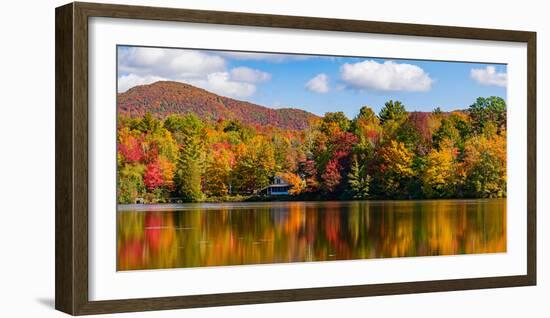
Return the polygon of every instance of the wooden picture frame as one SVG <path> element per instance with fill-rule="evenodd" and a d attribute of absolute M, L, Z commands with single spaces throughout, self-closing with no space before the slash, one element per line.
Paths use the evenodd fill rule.
<path fill-rule="evenodd" d="M 401 294 L 536 285 L 536 33 L 531 32 L 365 21 L 210 11 L 74 2 L 56 9 L 56 59 L 55 110 L 56 144 L 56 202 L 55 237 L 56 249 L 55 306 L 58 310 L 74 315 L 233 305 Z M 527 207 L 527 275 L 491 277 L 396 283 L 265 291 L 133 299 L 120 299 L 100 301 L 90 301 L 88 295 L 89 278 L 88 245 L 88 32 L 88 20 L 92 17 L 105 17 L 121 19 L 138 19 L 280 28 L 337 31 L 432 37 L 520 42 L 527 44 L 527 101 L 528 109 L 527 128 Z"/>

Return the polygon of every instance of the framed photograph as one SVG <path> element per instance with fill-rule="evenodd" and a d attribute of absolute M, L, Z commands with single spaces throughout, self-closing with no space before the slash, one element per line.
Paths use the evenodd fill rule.
<path fill-rule="evenodd" d="M 83 3 L 71 3 L 56 9 L 56 309 L 75 315 L 215 306 L 536 285 L 536 33 L 532 32 L 318 18 Z"/>

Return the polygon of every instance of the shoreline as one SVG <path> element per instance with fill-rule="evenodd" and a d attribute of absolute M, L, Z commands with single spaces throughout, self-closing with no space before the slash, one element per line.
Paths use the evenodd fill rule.
<path fill-rule="evenodd" d="M 230 208 L 235 208 L 240 206 L 245 207 L 264 207 L 268 204 L 275 206 L 285 206 L 289 203 L 293 203 L 305 205 L 332 204 L 346 204 L 367 202 L 374 204 L 397 203 L 395 204 L 414 203 L 445 202 L 445 201 L 454 202 L 469 202 L 476 203 L 482 201 L 507 200 L 506 196 L 501 198 L 470 198 L 448 199 L 407 199 L 395 200 L 391 199 L 377 200 L 319 200 L 315 201 L 311 200 L 264 201 L 251 201 L 219 202 L 198 202 L 176 203 L 163 203 L 141 204 L 117 204 L 117 212 L 135 212 L 137 210 L 144 212 L 157 210 L 161 211 L 167 209 L 185 210 L 198 209 L 213 210 L 225 207 Z"/>

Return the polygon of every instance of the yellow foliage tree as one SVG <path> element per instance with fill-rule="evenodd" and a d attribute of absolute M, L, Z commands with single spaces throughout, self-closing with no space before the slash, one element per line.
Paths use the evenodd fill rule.
<path fill-rule="evenodd" d="M 159 156 L 158 161 L 159 167 L 160 167 L 165 186 L 169 189 L 172 190 L 174 187 L 174 180 L 175 168 L 175 163 L 169 160 L 165 157 L 163 156 Z"/>
<path fill-rule="evenodd" d="M 206 194 L 210 196 L 224 196 L 228 194 L 229 188 L 229 179 L 231 168 L 229 154 L 224 149 L 213 153 L 206 164 L 204 185 Z"/>
<path fill-rule="evenodd" d="M 424 193 L 428 198 L 439 197 L 450 197 L 455 195 L 455 187 L 457 179 L 457 169 L 456 160 L 457 150 L 450 140 L 445 140 L 441 143 L 439 151 L 435 148 L 430 151 L 426 157 L 425 167 L 422 172 L 421 178 L 422 184 L 422 189 Z"/>
<path fill-rule="evenodd" d="M 294 173 L 289 172 L 285 172 L 283 173 L 277 173 L 277 177 L 278 176 L 284 180 L 284 181 L 292 186 L 290 190 L 289 189 L 289 194 L 293 195 L 297 195 L 301 193 L 305 188 L 306 187 L 306 183 L 304 179 L 303 179 L 298 175 Z"/>
<path fill-rule="evenodd" d="M 390 140 L 380 151 L 380 156 L 382 160 L 381 169 L 382 176 L 380 181 L 382 182 L 383 189 L 389 196 L 400 197 L 407 197 L 408 193 L 407 189 L 408 183 L 415 174 L 412 164 L 413 164 L 414 153 L 407 148 L 404 143 L 394 140 Z"/>
<path fill-rule="evenodd" d="M 413 153 L 405 147 L 404 143 L 392 140 L 381 150 L 381 157 L 383 160 L 385 168 L 389 171 L 394 172 L 399 175 L 406 177 L 410 177 L 414 175 L 414 172 L 412 168 Z"/>
<path fill-rule="evenodd" d="M 233 173 L 235 185 L 240 191 L 250 193 L 268 185 L 271 179 L 274 175 L 274 171 L 276 167 L 275 152 L 273 145 L 263 136 L 259 135 L 254 137 L 244 146 L 239 148 L 236 155 L 236 164 Z"/>

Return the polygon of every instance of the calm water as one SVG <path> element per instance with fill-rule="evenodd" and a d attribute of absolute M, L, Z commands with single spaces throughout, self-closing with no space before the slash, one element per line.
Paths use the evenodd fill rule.
<path fill-rule="evenodd" d="M 506 199 L 491 199 L 485 200 L 391 201 L 229 203 L 215 204 L 133 205 L 119 206 L 117 239 L 118 261 L 118 270 L 147 269 L 294 262 L 337 260 L 506 252 Z"/>

